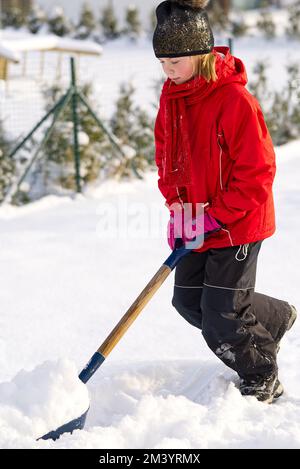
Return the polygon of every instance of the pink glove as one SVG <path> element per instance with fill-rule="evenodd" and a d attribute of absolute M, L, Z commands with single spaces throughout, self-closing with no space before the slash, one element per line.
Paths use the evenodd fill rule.
<path fill-rule="evenodd" d="M 176 243 L 176 247 L 185 246 L 192 249 L 200 248 L 202 245 L 204 240 L 211 234 L 220 230 L 222 226 L 217 220 L 207 213 L 202 213 L 194 218 L 185 220 L 184 212 L 182 208 L 178 210 L 171 210 L 170 219 L 168 225 L 168 244 L 173 251 Z M 200 238 L 196 246 L 192 246 L 192 242 L 196 240 L 199 236 Z"/>

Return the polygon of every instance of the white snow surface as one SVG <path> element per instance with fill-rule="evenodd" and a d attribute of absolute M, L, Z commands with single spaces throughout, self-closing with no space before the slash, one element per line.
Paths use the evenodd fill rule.
<path fill-rule="evenodd" d="M 20 371 L 12 381 L 0 384 L 0 429 L 1 447 L 16 448 L 18 442 L 23 447 L 27 447 L 27 443 L 22 442 L 14 436 L 16 429 L 24 434 L 27 441 L 38 438 L 85 413 L 89 406 L 89 400 L 87 388 L 78 378 L 75 364 L 65 359 L 57 362 L 45 362 L 37 367 L 32 371 Z"/>
<path fill-rule="evenodd" d="M 0 42 L 0 57 L 3 58 L 7 59 L 14 62 L 19 62 L 19 54 L 18 54 L 14 51 L 6 47 Z"/>
<path fill-rule="evenodd" d="M 220 362 L 207 347 L 200 332 L 185 322 L 172 307 L 173 274 L 169 277 L 94 376 L 85 386 L 77 379 L 77 375 L 123 315 L 169 254 L 165 236 L 167 213 L 157 187 L 157 173 L 149 173 L 144 181 L 118 183 L 111 181 L 92 188 L 83 195 L 72 198 L 51 196 L 21 208 L 6 206 L 0 208 L 1 252 L 0 269 L 0 302 L 1 306 L 0 343 L 0 444 L 1 448 L 218 448 L 300 448 L 300 414 L 299 323 L 283 338 L 279 358 L 280 377 L 285 388 L 285 395 L 271 406 L 240 396 L 236 374 Z M 263 243 L 258 265 L 257 290 L 286 300 L 297 306 L 300 301 L 298 268 L 300 259 L 298 246 L 299 218 L 299 161 L 300 140 L 277 149 L 277 174 L 274 188 L 277 216 L 277 233 Z M 83 413 L 88 406 L 87 388 L 91 405 L 84 430 L 64 435 L 56 442 L 35 440 L 42 434 Z M 104 228 L 114 221 L 115 229 L 105 232 Z"/>
<path fill-rule="evenodd" d="M 27 33 L 20 33 L 16 34 L 16 32 L 8 29 L 3 35 L 4 39 L 1 40 L 2 45 L 6 50 L 10 50 L 15 53 L 27 51 L 36 51 L 50 50 L 65 51 L 65 50 L 82 53 L 97 55 L 101 55 L 102 51 L 102 47 L 94 42 L 93 41 L 72 39 L 68 38 L 62 38 L 52 34 L 46 35 L 35 35 Z"/>

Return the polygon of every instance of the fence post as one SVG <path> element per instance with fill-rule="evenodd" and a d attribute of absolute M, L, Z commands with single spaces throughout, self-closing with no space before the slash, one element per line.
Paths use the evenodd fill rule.
<path fill-rule="evenodd" d="M 231 56 L 233 53 L 233 39 L 232 37 L 228 37 L 228 44 L 230 51 Z"/>
<path fill-rule="evenodd" d="M 75 61 L 73 57 L 71 57 L 71 64 L 72 86 L 72 104 L 73 126 L 73 141 L 75 168 L 75 177 L 77 192 L 81 194 L 81 187 L 80 164 L 80 152 L 78 134 L 78 106 L 77 87 L 76 78 Z"/>

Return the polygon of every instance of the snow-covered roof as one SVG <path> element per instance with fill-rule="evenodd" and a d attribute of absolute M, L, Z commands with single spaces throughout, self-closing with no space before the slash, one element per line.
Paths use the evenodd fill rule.
<path fill-rule="evenodd" d="M 19 62 L 20 59 L 19 54 L 9 48 L 5 47 L 0 40 L 0 58 L 4 58 L 10 61 L 17 62 L 15 63 Z"/>
<path fill-rule="evenodd" d="M 23 34 L 21 35 L 11 35 L 2 37 L 0 44 L 2 47 L 15 53 L 27 51 L 58 51 L 74 53 L 79 53 L 87 55 L 102 55 L 102 47 L 94 42 L 86 40 L 79 40 L 59 37 L 54 35 L 41 35 Z"/>

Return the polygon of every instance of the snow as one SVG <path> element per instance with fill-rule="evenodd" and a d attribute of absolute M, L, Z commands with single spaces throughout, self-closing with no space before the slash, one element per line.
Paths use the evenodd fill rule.
<path fill-rule="evenodd" d="M 101 55 L 102 51 L 102 47 L 94 42 L 86 40 L 79 40 L 59 37 L 55 35 L 35 35 L 23 33 L 18 33 L 11 31 L 5 31 L 2 35 L 2 41 L 1 39 L 2 46 L 9 50 L 17 52 L 50 50 L 63 51 L 72 51 L 78 53 L 83 53 L 97 55 Z"/>
<path fill-rule="evenodd" d="M 57 362 L 45 362 L 31 371 L 20 371 L 11 382 L 0 383 L 0 429 L 1 448 L 15 448 L 28 446 L 20 436 L 22 432 L 27 441 L 34 440 L 85 413 L 89 406 L 89 401 L 87 387 L 78 379 L 75 364 L 68 360 L 61 360 Z"/>
<path fill-rule="evenodd" d="M 81 131 L 78 134 L 78 141 L 79 145 L 84 146 L 88 146 L 90 141 L 90 139 L 88 135 L 85 132 Z"/>
<path fill-rule="evenodd" d="M 170 251 L 164 238 L 167 214 L 156 185 L 157 174 L 149 173 L 144 181 L 124 182 L 109 181 L 74 198 L 50 196 L 22 208 L 7 206 L 0 207 L 1 252 L 0 275 L 1 288 L 0 391 L 2 430 L 0 437 L 0 447 L 54 448 L 300 448 L 300 375 L 298 360 L 300 344 L 298 323 L 283 339 L 279 359 L 280 377 L 287 392 L 277 403 L 270 406 L 259 403 L 253 398 L 242 398 L 238 391 L 236 375 L 222 364 L 209 350 L 197 329 L 190 326 L 177 314 L 171 304 L 173 273 L 166 281 L 89 383 L 81 389 L 75 377 L 85 365 L 168 255 Z M 299 221 L 296 215 L 300 196 L 298 181 L 300 139 L 277 149 L 277 175 L 274 189 L 277 212 L 277 233 L 264 242 L 259 260 L 257 290 L 289 301 L 297 306 L 300 300 L 296 269 L 300 261 L 297 240 Z M 87 403 L 85 389 L 89 390 L 91 406 L 85 429 L 62 437 L 56 442 L 34 440 L 49 426 L 83 413 Z M 104 230 L 103 213 L 119 213 L 119 220 L 112 216 L 111 222 L 116 226 L 126 219 L 125 228 L 112 237 Z M 63 397 L 70 385 L 75 397 L 67 403 Z M 74 407 L 74 413 L 64 407 L 69 403 Z M 149 228 L 138 233 L 141 224 Z"/>
<path fill-rule="evenodd" d="M 131 147 L 127 145 L 123 145 L 122 148 L 123 153 L 125 154 L 127 159 L 133 159 L 136 155 L 136 151 Z"/>
<path fill-rule="evenodd" d="M 15 62 L 19 62 L 20 56 L 15 52 L 6 47 L 0 42 L 0 57 L 2 57 L 11 61 Z"/>

